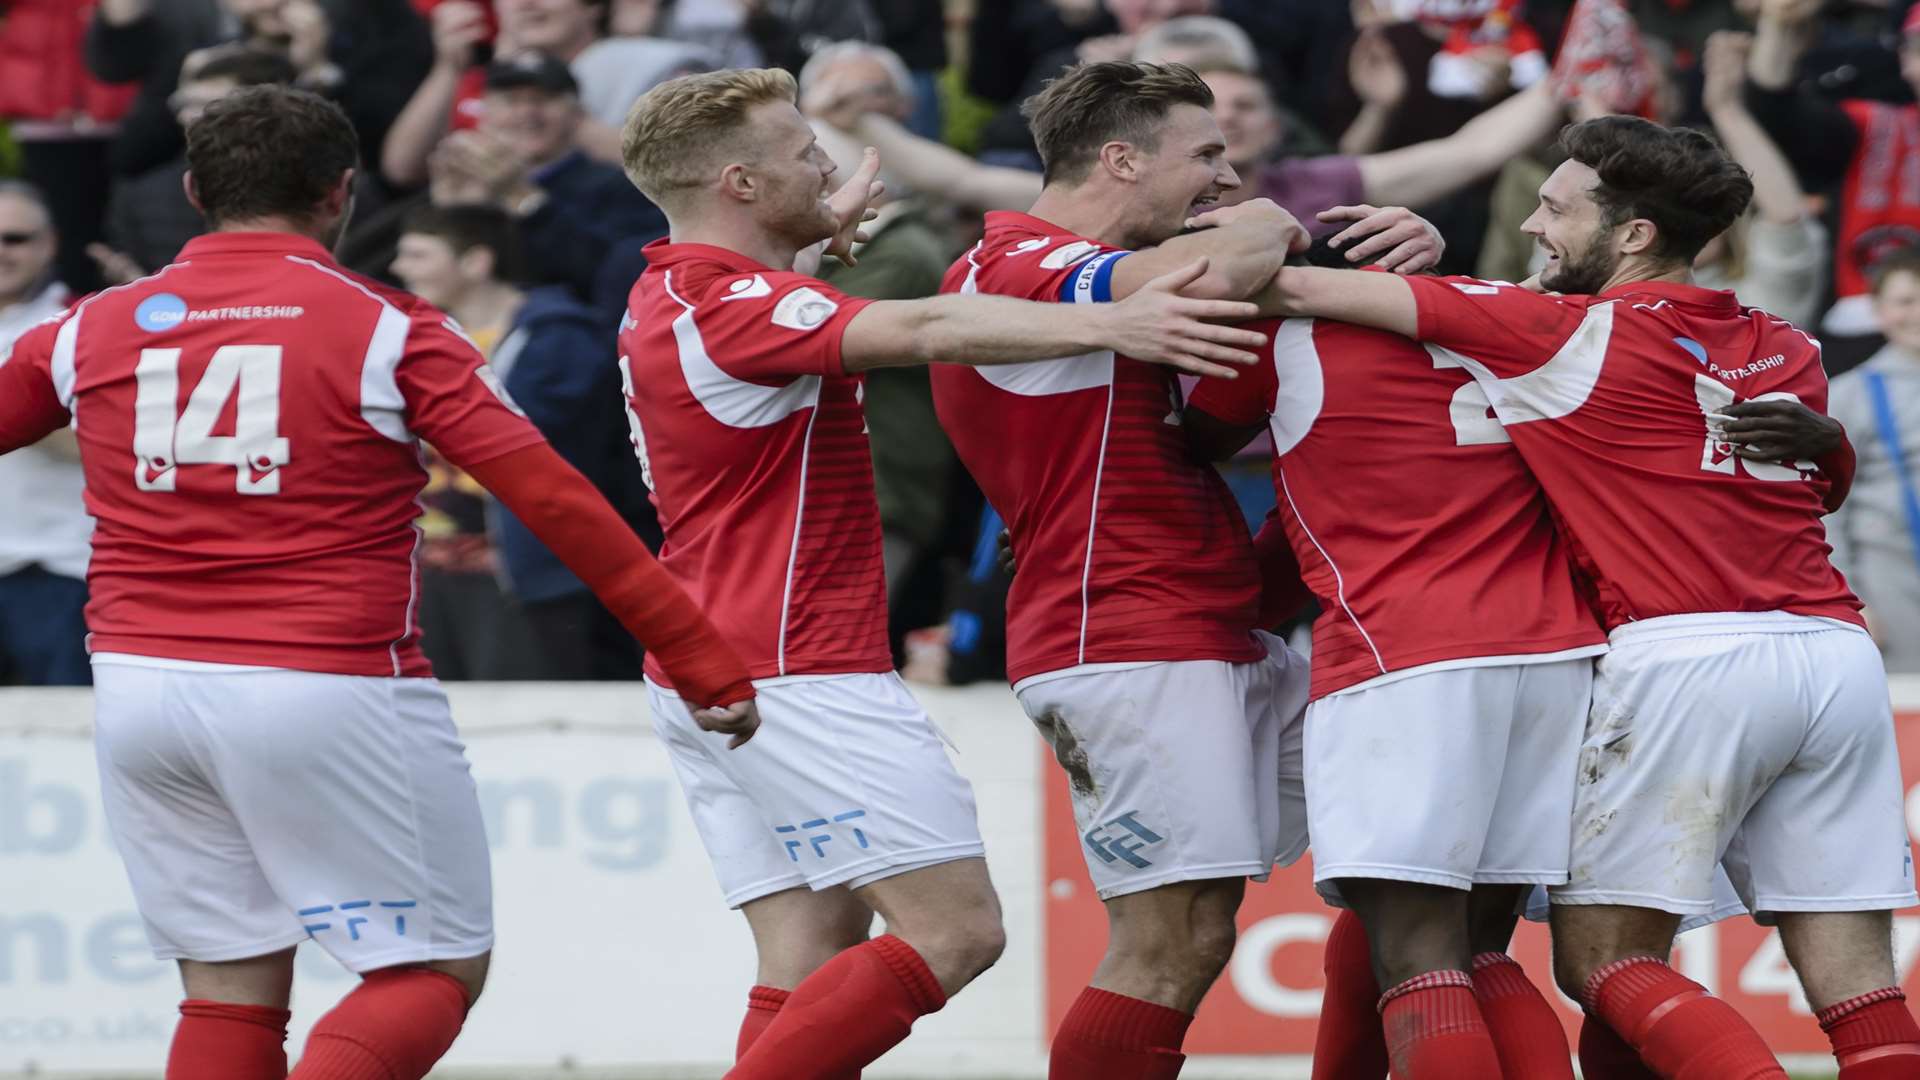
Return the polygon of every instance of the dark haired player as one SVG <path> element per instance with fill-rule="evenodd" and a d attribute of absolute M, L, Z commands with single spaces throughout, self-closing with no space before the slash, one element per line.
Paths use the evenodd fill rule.
<path fill-rule="evenodd" d="M 1571 882 L 1553 893 L 1556 980 L 1587 1007 L 1595 1057 L 1622 1039 L 1657 1076 L 1785 1077 L 1758 1034 L 1737 1013 L 1664 963 L 1678 923 L 1710 910 L 1714 866 L 1722 860 L 1748 907 L 1779 926 L 1787 952 L 1849 1080 L 1912 1075 L 1920 1063 L 1920 1035 L 1894 979 L 1889 910 L 1916 903 L 1884 670 L 1844 582 L 1830 564 L 1820 521 L 1831 479 L 1808 460 L 1781 465 L 1743 457 L 1754 422 L 1730 425 L 1725 410 L 1736 402 L 1792 401 L 1823 410 L 1827 391 L 1817 343 L 1790 325 L 1691 283 L 1692 257 L 1746 208 L 1752 182 L 1706 135 L 1616 116 L 1572 126 L 1561 134 L 1569 159 L 1541 186 L 1539 207 L 1523 226 L 1550 255 L 1540 284 L 1565 296 L 1461 278 L 1420 279 L 1316 268 L 1283 268 L 1268 301 L 1289 313 L 1333 318 L 1415 337 L 1472 374 L 1546 494 L 1582 568 L 1593 579 L 1612 650 L 1598 662 L 1575 807 Z"/>
<path fill-rule="evenodd" d="M 453 322 L 425 302 L 340 269 L 327 250 L 347 222 L 357 155 L 354 131 L 339 107 L 304 92 L 261 86 L 213 103 L 188 132 L 188 194 L 213 228 L 157 274 L 91 297 L 22 337 L 0 367 L 0 453 L 30 444 L 69 422 L 76 424 L 95 532 L 87 617 L 96 685 L 96 733 L 106 814 L 157 957 L 178 960 L 186 992 L 167 1067 L 168 1080 L 283 1080 L 294 945 L 311 937 L 364 981 L 316 1025 L 293 1076 L 305 1080 L 418 1080 L 451 1045 L 484 981 L 493 937 L 488 847 L 464 750 L 420 646 L 415 614 L 421 439 L 487 486 L 592 588 L 667 669 L 709 729 L 746 741 L 758 724 L 747 668 L 595 490 L 545 444 Z"/>

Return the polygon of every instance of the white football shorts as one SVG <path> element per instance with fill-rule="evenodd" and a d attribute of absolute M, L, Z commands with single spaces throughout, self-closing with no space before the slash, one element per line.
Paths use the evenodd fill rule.
<path fill-rule="evenodd" d="M 984 855 L 971 787 L 954 769 L 941 733 L 895 673 L 778 677 L 754 682 L 761 726 L 747 745 L 728 751 L 729 736 L 702 731 L 685 701 L 649 680 L 648 699 L 655 725 L 676 769 L 694 821 L 730 908 L 791 888 L 859 887 L 916 869 Z"/>
<path fill-rule="evenodd" d="M 1290 865 L 1307 847 L 1306 808 L 1301 759 L 1301 718 L 1308 690 L 1308 663 L 1275 636 L 1262 634 L 1269 657 L 1248 663 L 1205 661 L 1086 665 L 1023 679 L 1015 693 L 1067 774 L 1075 816 L 1092 880 L 1102 900 L 1182 881 L 1242 877 L 1264 880 L 1274 866 Z"/>
<path fill-rule="evenodd" d="M 1714 910 L 1714 868 L 1721 862 L 1743 902 L 1764 922 L 1772 912 L 1888 910 L 1916 904 L 1889 693 L 1881 658 L 1866 632 L 1846 623 L 1779 612 L 1674 615 L 1633 623 L 1613 631 L 1610 652 L 1597 663 L 1594 701 L 1581 754 L 1570 884 L 1552 892 L 1552 903 L 1638 906 L 1694 917 Z"/>
<path fill-rule="evenodd" d="M 1329 695 L 1308 706 L 1305 727 L 1305 757 L 1316 888 L 1329 902 L 1340 903 L 1336 881 L 1342 878 L 1386 879 L 1469 890 L 1475 883 L 1556 885 L 1567 881 L 1575 776 L 1591 688 L 1593 661 L 1582 658 L 1431 671 Z"/>
<path fill-rule="evenodd" d="M 443 692 L 433 679 L 366 677 L 196 663 L 104 654 L 94 656 L 96 743 L 106 817 L 157 958 L 218 962 L 267 955 L 310 937 L 355 973 L 409 963 L 478 956 L 494 945 L 489 851 L 476 789 Z"/>

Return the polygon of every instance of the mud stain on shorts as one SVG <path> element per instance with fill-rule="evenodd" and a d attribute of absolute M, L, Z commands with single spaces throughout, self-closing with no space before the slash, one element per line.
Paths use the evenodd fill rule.
<path fill-rule="evenodd" d="M 1042 736 L 1053 749 L 1056 759 L 1066 774 L 1072 788 L 1076 794 L 1086 798 L 1097 798 L 1098 793 L 1086 752 L 1058 710 L 1047 712 L 1034 721 Z"/>

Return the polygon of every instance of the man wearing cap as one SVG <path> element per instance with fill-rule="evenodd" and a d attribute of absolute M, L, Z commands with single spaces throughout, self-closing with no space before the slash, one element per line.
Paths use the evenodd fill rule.
<path fill-rule="evenodd" d="M 565 62 L 538 52 L 521 52 L 499 58 L 486 69 L 485 109 L 479 128 L 448 134 L 429 159 L 431 201 L 437 206 L 484 203 L 501 207 L 519 220 L 529 275 L 538 282 L 564 284 L 611 313 L 623 307 L 626 291 L 645 265 L 638 249 L 667 232 L 665 218 L 615 167 L 595 161 L 576 148 L 576 134 L 583 116 L 576 83 Z"/>

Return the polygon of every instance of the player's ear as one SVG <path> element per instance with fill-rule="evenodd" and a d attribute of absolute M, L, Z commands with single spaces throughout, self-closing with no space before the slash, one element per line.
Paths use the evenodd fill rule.
<path fill-rule="evenodd" d="M 1623 225 L 1625 231 L 1620 242 L 1620 250 L 1623 255 L 1637 256 L 1650 254 L 1657 245 L 1658 239 L 1657 227 L 1649 220 L 1642 218 L 1634 218 Z"/>
<path fill-rule="evenodd" d="M 1131 143 L 1115 140 L 1104 144 L 1099 150 L 1098 167 L 1116 179 L 1129 183 L 1137 181 L 1139 173 L 1137 157 L 1137 148 Z"/>
<path fill-rule="evenodd" d="M 757 201 L 759 189 L 756 179 L 746 164 L 736 162 L 728 165 L 721 171 L 721 190 L 743 202 Z"/>
<path fill-rule="evenodd" d="M 197 191 L 197 186 L 191 170 L 182 175 L 182 184 L 184 192 L 191 206 L 197 211 L 205 213 Z"/>

